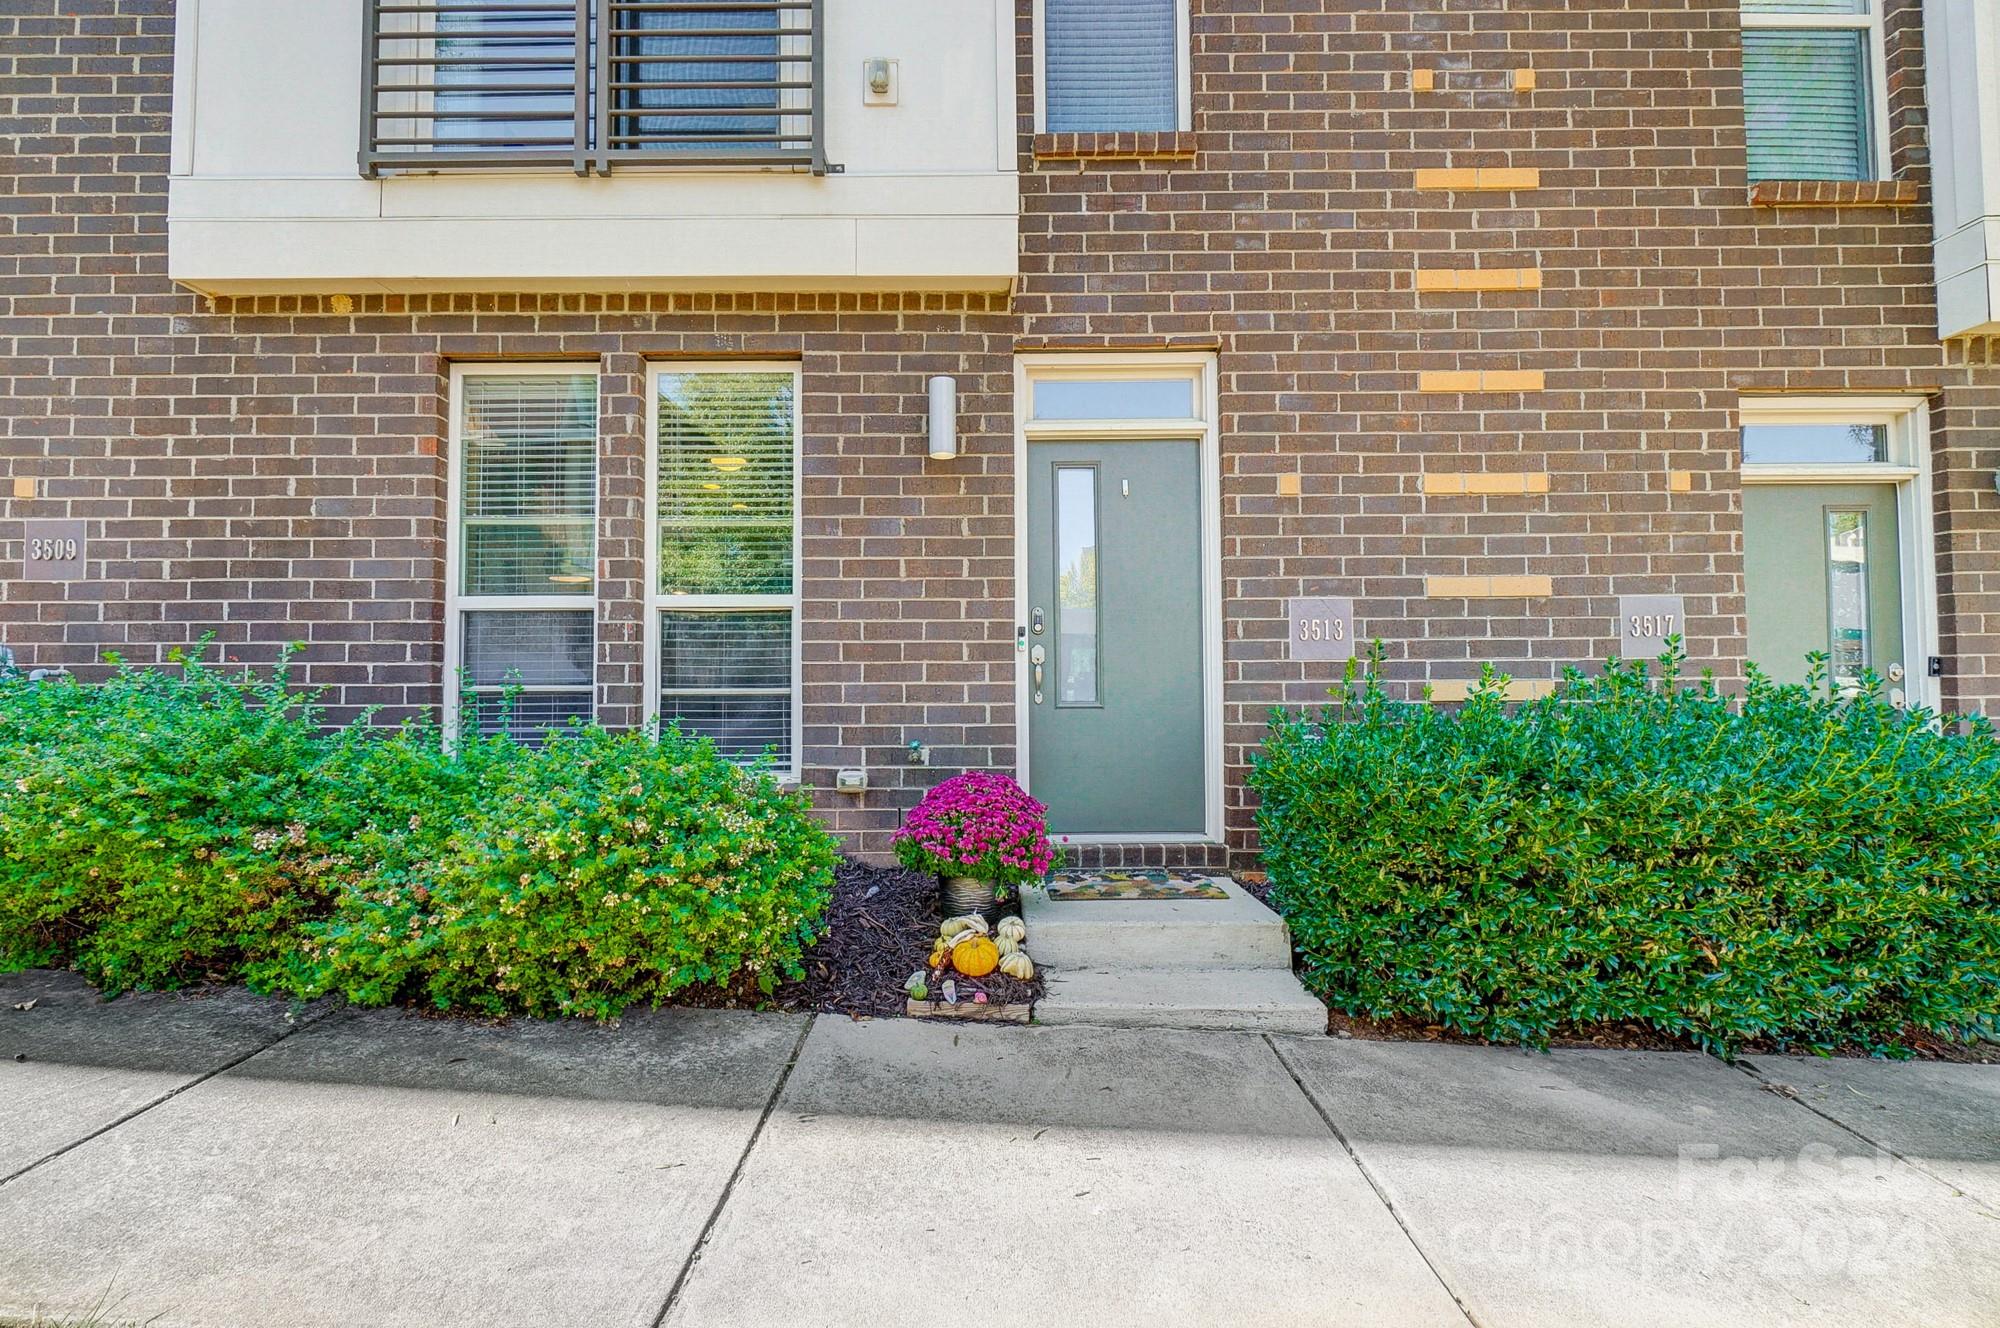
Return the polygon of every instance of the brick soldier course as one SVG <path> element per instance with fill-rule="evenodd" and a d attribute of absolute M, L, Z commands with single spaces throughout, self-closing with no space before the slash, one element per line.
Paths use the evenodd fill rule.
<path fill-rule="evenodd" d="M 1217 353 L 1221 411 L 1228 851 L 1105 847 L 1094 858 L 1246 865 L 1255 840 L 1242 775 L 1271 705 L 1317 701 L 1340 666 L 1284 658 L 1286 597 L 1353 596 L 1361 637 L 1382 639 L 1397 686 L 1447 695 L 1488 659 L 1531 683 L 1607 653 L 1619 594 L 1684 595 L 1691 662 L 1740 677 L 1745 643 L 1737 404 L 1741 393 L 1928 392 L 1946 706 L 2000 713 L 2000 374 L 1980 348 L 1936 340 L 1919 0 L 1885 0 L 1893 182 L 1855 186 L 1746 182 L 1737 0 L 1654 6 L 1490 0 L 1192 0 L 1194 133 L 1033 136 L 1029 6 L 1020 5 L 1021 279 L 1017 294 L 271 296 L 210 301 L 166 281 L 165 206 L 173 27 L 171 0 L 13 0 L 0 15 L 0 75 L 11 158 L 0 195 L 0 441 L 13 495 L 0 510 L 0 636 L 24 664 L 95 673 L 104 651 L 144 664 L 211 633 L 231 658 L 259 664 L 297 640 L 302 681 L 326 687 L 335 717 L 436 707 L 442 692 L 447 373 L 457 360 L 579 358 L 601 372 L 596 691 L 600 719 L 627 726 L 642 716 L 645 364 L 662 357 L 798 359 L 802 371 L 803 776 L 852 848 L 877 855 L 919 788 L 954 768 L 1015 766 L 1013 355 L 1037 349 L 1205 348 Z M 20 581 L 22 518 L 78 517 L 92 524 L 90 580 Z M 924 377 L 959 378 L 962 458 L 945 466 L 923 458 Z M 867 764 L 878 786 L 859 802 L 830 792 L 834 768 Z M 935 749 L 927 771 L 899 758 L 913 738 Z"/>

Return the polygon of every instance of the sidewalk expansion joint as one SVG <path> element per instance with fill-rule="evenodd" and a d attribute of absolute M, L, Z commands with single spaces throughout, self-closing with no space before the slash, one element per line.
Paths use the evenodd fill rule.
<path fill-rule="evenodd" d="M 1362 1159 L 1352 1144 L 1327 1111 L 1306 1086 L 1301 1076 L 1270 1034 L 1261 1037 L 1301 1093 L 1393 1219 L 1413 1249 L 1468 1323 L 1475 1328 L 1483 1328 L 1481 1322 L 1422 1245 L 1384 1187 Z"/>
<path fill-rule="evenodd" d="M 816 1023 L 817 1014 L 810 1014 L 807 1019 L 756 1123 L 724 1186 L 680 1268 L 664 1302 L 652 1322 L 654 1328 L 662 1328 L 679 1300 L 692 1273 L 698 1263 L 733 1192 L 782 1095 L 788 1081 L 802 1054 L 805 1043 Z"/>
<path fill-rule="evenodd" d="M 2000 1211 L 1982 1197 L 1966 1191 L 1962 1187 L 1930 1170 L 1919 1162 L 1830 1114 L 1807 1101 L 1790 1085 L 1768 1078 L 1749 1058 L 1741 1058 L 1726 1063 L 1757 1081 L 1762 1088 L 1790 1101 L 1874 1149 L 1947 1188 L 1956 1196 L 1970 1201 L 1974 1206 L 1990 1216 L 2000 1216 Z"/>
<path fill-rule="evenodd" d="M 123 1125 L 176 1097 L 242 1065 L 256 1056 L 275 1047 L 290 1037 L 339 1015 L 350 1013 L 352 1008 L 340 1003 L 308 1019 L 297 1020 L 278 1035 L 240 1055 L 169 1090 L 98 1128 L 33 1161 L 0 1179 L 1 1187 Z"/>

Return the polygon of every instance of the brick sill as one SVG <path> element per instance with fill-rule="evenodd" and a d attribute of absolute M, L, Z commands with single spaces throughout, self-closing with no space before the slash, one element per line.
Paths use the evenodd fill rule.
<path fill-rule="evenodd" d="M 1092 161 L 1139 160 L 1192 161 L 1197 151 L 1196 135 L 1192 132 L 1122 131 L 1083 133 L 1047 133 L 1034 135 L 1032 142 L 1032 154 L 1037 161 Z"/>
<path fill-rule="evenodd" d="M 1796 207 L 1898 207 L 1912 205 L 1919 201 L 1919 187 L 1914 181 L 1898 180 L 1871 181 L 1761 180 L 1750 186 L 1749 201 L 1752 206 L 1777 208 Z"/>

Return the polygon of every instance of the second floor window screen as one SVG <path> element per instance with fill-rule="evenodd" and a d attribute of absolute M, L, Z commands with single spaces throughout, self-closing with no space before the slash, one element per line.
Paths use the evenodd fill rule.
<path fill-rule="evenodd" d="M 1044 128 L 1049 132 L 1169 131 L 1179 129 L 1179 43 L 1176 0 L 1045 0 L 1043 42 L 1044 86 Z"/>
<path fill-rule="evenodd" d="M 573 6 L 556 5 L 505 13 L 466 8 L 458 13 L 448 9 L 436 14 L 435 133 L 442 151 L 561 149 L 571 146 L 573 137 L 575 40 Z"/>
<path fill-rule="evenodd" d="M 360 168 L 369 177 L 408 170 L 566 168 L 580 175 L 611 172 L 622 166 L 783 167 L 826 173 L 821 107 L 825 62 L 820 43 L 826 0 L 360 0 L 365 13 Z"/>
<path fill-rule="evenodd" d="M 1743 80 L 1749 179 L 1863 180 L 1875 177 L 1873 140 L 1870 0 L 1743 0 Z"/>
<path fill-rule="evenodd" d="M 780 9 L 634 11 L 630 20 L 650 34 L 621 37 L 624 76 L 633 86 L 619 90 L 614 137 L 651 141 L 674 150 L 717 151 L 787 147 L 780 140 Z"/>

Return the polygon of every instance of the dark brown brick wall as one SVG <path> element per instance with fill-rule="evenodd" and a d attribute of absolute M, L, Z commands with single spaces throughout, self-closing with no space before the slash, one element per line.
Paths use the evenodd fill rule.
<path fill-rule="evenodd" d="M 7 473 L 39 477 L 39 496 L 0 505 L 0 558 L 18 567 L 20 517 L 76 515 L 96 522 L 101 579 L 64 586 L 5 581 L 0 631 L 26 663 L 85 667 L 105 649 L 143 663 L 212 631 L 230 655 L 256 663 L 290 640 L 343 714 L 378 703 L 399 714 L 439 699 L 445 371 L 455 358 L 580 357 L 602 369 L 598 690 L 606 722 L 631 722 L 640 712 L 643 371 L 648 357 L 740 354 L 800 359 L 804 375 L 805 724 L 809 781 L 856 846 L 876 853 L 917 785 L 957 766 L 1013 765 L 1011 356 L 1018 347 L 1214 345 L 1222 387 L 1229 825 L 1239 854 L 1253 843 L 1240 778 L 1270 705 L 1318 700 L 1333 670 L 1283 660 L 1284 597 L 1350 593 L 1405 685 L 1472 675 L 1487 658 L 1531 678 L 1604 653 L 1615 595 L 1668 590 L 1688 596 L 1694 661 L 1736 674 L 1744 645 L 1735 407 L 1740 391 L 1931 391 L 1947 701 L 2000 711 L 2000 370 L 1947 353 L 1934 338 L 1927 206 L 1754 208 L 1745 181 L 1735 0 L 1663 5 L 1505 0 L 1194 0 L 1194 156 L 1170 159 L 1035 158 L 1022 3 L 1023 280 L 1018 297 L 473 296 L 206 302 L 165 282 L 164 209 L 172 30 L 171 0 L 15 0 L 0 11 L 0 108 L 15 155 L 0 182 L 0 438 Z M 1890 0 L 1892 138 L 1897 176 L 1928 191 L 1917 0 Z M 928 466 L 919 447 L 924 375 L 960 377 L 966 457 Z M 1551 599 L 1476 601 L 1426 598 L 1428 575 L 1551 575 Z M 1513 194 L 1417 191 L 1417 168 L 1537 167 L 1542 187 Z M 1417 268 L 1539 267 L 1539 291 L 1416 293 Z M 1422 474 L 1544 471 L 1546 495 L 1424 496 Z M 1464 395 L 1419 392 L 1423 371 L 1542 370 L 1541 392 Z M 860 806 L 824 791 L 835 766 L 867 763 L 879 785 Z M 911 737 L 937 748 L 930 772 L 899 764 Z"/>

